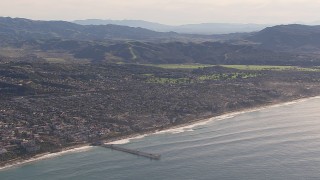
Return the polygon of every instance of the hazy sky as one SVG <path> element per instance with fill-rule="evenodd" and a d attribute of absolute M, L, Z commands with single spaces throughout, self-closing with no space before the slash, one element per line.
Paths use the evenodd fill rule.
<path fill-rule="evenodd" d="M 0 16 L 21 17 L 43 20 L 68 20 L 96 18 L 101 19 L 138 19 L 157 22 L 167 24 L 177 24 L 196 23 L 211 22 L 244 23 L 269 23 L 273 24 L 299 22 L 307 22 L 320 21 L 320 0 L 0 0 Z"/>

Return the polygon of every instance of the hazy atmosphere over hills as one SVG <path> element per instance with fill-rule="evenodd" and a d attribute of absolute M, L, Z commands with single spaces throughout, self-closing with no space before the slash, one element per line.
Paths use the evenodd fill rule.
<path fill-rule="evenodd" d="M 191 24 L 182 25 L 176 26 L 172 26 L 139 20 L 107 20 L 91 19 L 86 20 L 77 20 L 72 22 L 83 25 L 102 25 L 113 24 L 134 27 L 140 27 L 156 31 L 163 32 L 167 32 L 171 31 L 180 33 L 197 34 L 226 34 L 231 33 L 248 32 L 252 32 L 261 30 L 266 27 L 272 25 L 254 24 L 241 24 L 213 23 Z"/>
<path fill-rule="evenodd" d="M 22 17 L 34 19 L 53 20 L 65 20 L 92 19 L 135 19 L 172 25 L 211 23 L 241 23 L 245 24 L 249 23 L 268 24 L 288 24 L 297 22 L 310 23 L 315 22 L 320 20 L 318 13 L 320 6 L 319 0 L 279 0 L 275 1 L 263 0 L 229 0 L 225 1 L 215 0 L 139 0 L 132 1 L 124 0 L 66 0 L 48 0 L 44 1 L 32 0 L 1 0 L 0 16 Z"/>
<path fill-rule="evenodd" d="M 88 59 L 96 62 L 115 62 L 138 63 L 167 63 L 171 64 L 178 63 L 228 64 L 256 64 L 279 65 L 319 65 L 319 45 L 317 37 L 319 36 L 320 30 L 318 26 L 295 25 L 286 25 L 269 27 L 257 32 L 219 35 L 208 35 L 182 34 L 174 32 L 158 32 L 142 28 L 124 26 L 108 24 L 109 25 L 80 25 L 64 21 L 36 21 L 19 18 L 0 18 L 1 45 L 4 47 L 9 46 L 16 48 L 21 48 L 25 51 L 36 56 L 44 58 L 52 58 L 48 52 L 59 52 L 61 57 L 66 56 L 70 56 L 73 58 Z M 48 53 L 40 53 L 36 51 L 42 51 Z"/>

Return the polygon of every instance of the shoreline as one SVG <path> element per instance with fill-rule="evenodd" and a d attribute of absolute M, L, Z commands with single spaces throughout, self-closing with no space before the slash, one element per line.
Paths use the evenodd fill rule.
<path fill-rule="evenodd" d="M 52 153 L 49 152 L 45 153 L 38 154 L 32 157 L 27 158 L 23 158 L 15 159 L 8 163 L 3 166 L 0 166 L 0 172 L 3 171 L 13 168 L 17 167 L 31 163 L 42 160 L 44 160 L 58 157 L 66 154 L 78 152 L 83 152 L 89 150 L 94 147 L 88 144 L 84 144 L 82 145 L 77 145 L 64 148 L 61 151 Z"/>
<path fill-rule="evenodd" d="M 132 134 L 117 137 L 102 141 L 107 144 L 125 144 L 130 142 L 130 140 L 143 138 L 149 135 L 155 134 L 172 133 L 181 133 L 186 131 L 186 129 L 191 129 L 197 126 L 204 125 L 210 122 L 218 120 L 229 119 L 241 114 L 253 112 L 258 111 L 265 109 L 295 104 L 298 103 L 314 99 L 320 99 L 320 95 L 316 95 L 318 96 L 303 97 L 285 101 L 274 102 L 270 102 L 270 104 L 260 105 L 253 107 L 244 108 L 219 114 L 214 116 L 199 118 L 180 124 L 166 127 L 160 130 L 152 130 L 141 133 Z M 64 148 L 58 152 L 50 153 L 50 152 L 38 154 L 32 157 L 27 158 L 15 159 L 8 162 L 0 166 L 0 172 L 3 171 L 39 161 L 54 158 L 65 155 L 65 154 L 81 152 L 87 151 L 95 147 L 91 146 L 89 142 L 84 144 L 76 145 Z"/>

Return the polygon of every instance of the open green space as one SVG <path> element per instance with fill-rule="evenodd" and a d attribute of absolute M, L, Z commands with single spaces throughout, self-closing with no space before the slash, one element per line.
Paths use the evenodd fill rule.
<path fill-rule="evenodd" d="M 241 70 L 246 70 L 261 71 L 265 70 L 282 71 L 320 71 L 319 67 L 309 67 L 289 66 L 279 66 L 261 65 L 220 65 L 220 66 L 228 68 L 236 69 Z M 195 69 L 209 67 L 217 66 L 218 65 L 200 64 L 145 64 L 146 66 L 150 66 L 162 68 L 167 69 Z"/>
<path fill-rule="evenodd" d="M 230 80 L 241 79 L 254 78 L 260 76 L 261 76 L 261 74 L 255 73 L 251 73 L 247 72 L 249 73 L 219 73 L 207 75 L 201 75 L 196 77 L 190 78 L 191 77 L 181 78 L 176 78 L 170 77 L 172 78 L 156 77 L 155 75 L 151 74 L 142 74 L 146 77 L 147 77 L 149 78 L 145 81 L 149 83 L 166 84 L 187 84 L 206 81 L 207 80 L 213 80 L 217 81 L 222 80 Z"/>
<path fill-rule="evenodd" d="M 267 70 L 284 71 L 320 71 L 320 69 L 313 67 L 307 67 L 289 66 L 277 66 L 259 65 L 222 65 L 223 67 L 236 69 L 241 70 L 254 70 L 258 71 Z"/>
<path fill-rule="evenodd" d="M 143 65 L 157 67 L 167 69 L 196 69 L 200 68 L 209 67 L 215 66 L 216 65 L 200 64 L 145 64 Z"/>
<path fill-rule="evenodd" d="M 62 63 L 67 62 L 63 59 L 61 58 L 45 58 L 46 61 L 50 63 Z"/>

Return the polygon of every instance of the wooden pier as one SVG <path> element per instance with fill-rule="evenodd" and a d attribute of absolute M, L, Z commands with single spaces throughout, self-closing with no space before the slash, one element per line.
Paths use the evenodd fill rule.
<path fill-rule="evenodd" d="M 107 148 L 114 150 L 115 150 L 128 153 L 139 156 L 149 158 L 152 160 L 160 160 L 161 156 L 162 155 L 148 153 L 136 150 L 129 149 L 122 147 L 117 146 L 112 144 L 104 144 L 100 143 L 98 144 L 97 143 L 93 144 L 93 145 L 102 147 Z"/>

